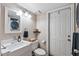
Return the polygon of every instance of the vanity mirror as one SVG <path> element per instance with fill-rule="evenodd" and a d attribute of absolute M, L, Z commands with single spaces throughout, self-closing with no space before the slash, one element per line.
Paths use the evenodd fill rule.
<path fill-rule="evenodd" d="M 21 19 L 20 15 L 17 15 L 17 11 L 12 9 L 10 9 L 6 7 L 5 8 L 5 33 L 17 33 L 18 32 L 19 33 L 21 29 L 20 28 L 20 19 Z"/>

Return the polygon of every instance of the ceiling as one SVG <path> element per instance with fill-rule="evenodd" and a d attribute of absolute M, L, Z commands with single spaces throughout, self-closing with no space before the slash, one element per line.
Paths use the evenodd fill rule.
<path fill-rule="evenodd" d="M 63 6 L 66 5 L 71 4 L 69 3 L 18 3 L 18 5 L 19 5 L 24 8 L 25 8 L 33 13 L 37 14 L 47 12 L 53 10 L 51 9 L 55 9 Z"/>

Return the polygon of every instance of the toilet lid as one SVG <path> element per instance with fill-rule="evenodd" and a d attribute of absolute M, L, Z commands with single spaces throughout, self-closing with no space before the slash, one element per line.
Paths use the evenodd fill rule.
<path fill-rule="evenodd" d="M 40 48 L 36 49 L 34 52 L 37 54 L 41 55 L 45 55 L 46 54 L 45 50 L 44 50 Z"/>

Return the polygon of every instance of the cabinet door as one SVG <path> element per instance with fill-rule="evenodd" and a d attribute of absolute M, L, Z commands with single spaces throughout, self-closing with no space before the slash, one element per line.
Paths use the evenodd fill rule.
<path fill-rule="evenodd" d="M 8 52 L 4 54 L 1 55 L 4 56 L 32 56 L 32 51 L 29 46 L 25 46 L 25 47 L 18 49 L 14 51 Z M 28 51 L 29 51 L 29 52 L 28 53 Z"/>

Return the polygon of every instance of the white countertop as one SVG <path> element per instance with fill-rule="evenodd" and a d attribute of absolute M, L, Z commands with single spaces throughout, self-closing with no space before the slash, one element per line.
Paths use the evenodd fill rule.
<path fill-rule="evenodd" d="M 20 41 L 22 42 L 15 42 L 10 44 L 10 43 L 7 44 L 6 49 L 1 49 L 1 54 L 7 53 L 8 52 L 12 52 L 21 48 L 26 47 L 24 46 L 28 46 L 33 42 L 24 41 Z"/>

